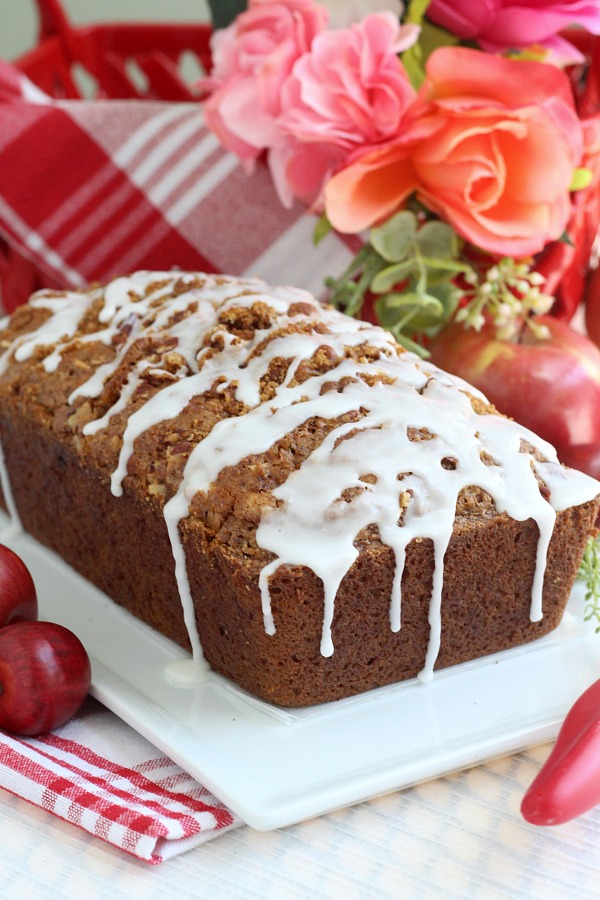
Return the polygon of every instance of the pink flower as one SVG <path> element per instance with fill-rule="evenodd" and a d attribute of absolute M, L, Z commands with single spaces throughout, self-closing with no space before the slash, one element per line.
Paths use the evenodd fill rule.
<path fill-rule="evenodd" d="M 316 35 L 326 28 L 328 15 L 326 9 L 312 0 L 250 0 L 247 11 L 239 15 L 228 28 L 215 32 L 212 40 L 213 68 L 211 75 L 203 84 L 213 92 L 204 107 L 206 122 L 225 146 L 246 161 L 254 160 L 263 149 L 272 145 L 279 137 L 277 118 L 281 111 L 281 88 L 297 59 L 309 49 Z"/>
<path fill-rule="evenodd" d="M 575 23 L 594 34 L 600 34 L 600 4 L 595 0 L 514 0 L 432 0 L 427 9 L 427 16 L 434 22 L 462 38 L 476 40 L 483 49 L 494 52 L 540 44 L 547 47 L 558 62 L 573 62 L 580 58 L 579 52 L 569 43 L 558 36 L 558 31 Z"/>
<path fill-rule="evenodd" d="M 288 134 L 305 141 L 330 143 L 350 150 L 361 144 L 374 143 L 397 134 L 407 107 L 413 102 L 415 93 L 396 54 L 412 45 L 418 37 L 419 29 L 415 26 L 401 26 L 392 14 L 386 12 L 368 16 L 361 22 L 347 29 L 325 32 L 316 37 L 309 53 L 298 59 L 283 88 L 283 111 L 280 122 Z"/>
<path fill-rule="evenodd" d="M 391 12 L 374 13 L 350 28 L 323 32 L 314 39 L 310 51 L 296 61 L 291 74 L 282 87 L 282 113 L 278 121 L 285 138 L 271 149 L 269 161 L 280 196 L 287 205 L 294 194 L 307 201 L 316 200 L 326 177 L 357 147 L 376 144 L 395 136 L 400 132 L 406 111 L 415 99 L 415 94 L 397 54 L 412 45 L 418 37 L 419 29 L 413 25 L 402 26 Z"/>
<path fill-rule="evenodd" d="M 580 164 L 583 150 L 582 127 L 575 110 L 568 76 L 552 65 L 507 59 L 464 48 L 447 47 L 436 50 L 426 64 L 427 79 L 406 122 L 402 138 L 371 152 L 355 155 L 349 166 L 331 178 L 325 190 L 327 214 L 336 229 L 355 233 L 383 219 L 403 204 L 414 184 L 422 203 L 449 223 L 468 241 L 492 253 L 521 257 L 534 254 L 563 233 L 572 209 L 569 190 L 575 168 Z"/>

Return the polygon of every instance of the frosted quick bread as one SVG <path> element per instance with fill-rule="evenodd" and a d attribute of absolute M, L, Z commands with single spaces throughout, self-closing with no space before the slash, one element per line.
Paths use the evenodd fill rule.
<path fill-rule="evenodd" d="M 477 391 L 401 349 L 387 332 L 325 308 L 302 290 L 270 287 L 259 281 L 189 273 L 140 272 L 82 292 L 40 292 L 3 324 L 0 369 L 0 438 L 6 464 L 3 497 L 29 531 L 125 608 L 192 652 L 198 670 L 204 662 L 258 697 L 289 707 L 334 700 L 417 675 L 426 682 L 435 670 L 534 640 L 558 625 L 598 511 L 600 484 L 559 464 L 552 447 L 494 410 Z"/>

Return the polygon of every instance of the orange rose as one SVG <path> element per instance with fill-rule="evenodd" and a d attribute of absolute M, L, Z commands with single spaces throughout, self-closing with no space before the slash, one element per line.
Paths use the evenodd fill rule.
<path fill-rule="evenodd" d="M 403 204 L 412 190 L 427 207 L 449 223 L 467 240 L 489 252 L 520 257 L 531 255 L 564 232 L 571 209 L 569 187 L 582 155 L 582 127 L 575 110 L 570 84 L 565 74 L 551 65 L 507 59 L 464 48 L 446 47 L 433 52 L 426 66 L 427 77 L 399 139 L 352 157 L 350 164 L 331 179 L 325 193 L 327 213 L 334 227 L 343 232 L 356 232 L 384 219 Z"/>

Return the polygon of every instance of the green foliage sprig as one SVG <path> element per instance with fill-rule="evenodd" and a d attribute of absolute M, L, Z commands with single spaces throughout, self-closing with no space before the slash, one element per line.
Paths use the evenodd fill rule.
<path fill-rule="evenodd" d="M 326 285 L 331 290 L 330 302 L 350 315 L 359 316 L 368 292 L 373 296 L 376 315 L 381 325 L 394 334 L 399 343 L 423 356 L 427 354 L 415 338 L 435 331 L 446 322 L 457 307 L 461 294 L 454 283 L 455 276 L 471 272 L 471 267 L 460 258 L 461 242 L 456 233 L 449 225 L 438 220 L 421 221 L 416 212 L 404 209 L 393 216 L 381 226 L 371 230 L 367 241 L 340 277 L 326 279 Z"/>
<path fill-rule="evenodd" d="M 365 316 L 365 301 L 372 303 L 378 322 L 393 334 L 402 346 L 422 356 L 428 355 L 423 343 L 453 318 L 470 328 L 480 330 L 487 321 L 495 325 L 497 337 L 502 340 L 514 340 L 525 325 L 531 327 L 540 338 L 545 336 L 535 317 L 549 310 L 554 299 L 543 292 L 544 277 L 532 269 L 531 262 L 505 257 L 497 260 L 465 244 L 448 223 L 428 218 L 416 203 L 414 209 L 405 209 L 395 214 L 381 226 L 371 229 L 366 242 L 340 277 L 326 279 L 330 303 L 353 317 Z M 315 242 L 319 241 L 331 229 L 327 219 L 322 217 L 315 228 Z"/>
<path fill-rule="evenodd" d="M 590 537 L 587 543 L 578 575 L 579 580 L 585 581 L 586 587 L 584 617 L 585 621 L 595 620 L 598 624 L 595 629 L 596 633 L 600 633 L 600 548 L 596 539 Z"/>

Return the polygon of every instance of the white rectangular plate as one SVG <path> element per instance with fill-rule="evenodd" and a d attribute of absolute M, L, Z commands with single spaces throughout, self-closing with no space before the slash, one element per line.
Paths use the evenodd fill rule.
<path fill-rule="evenodd" d="M 164 677 L 165 665 L 183 655 L 181 649 L 135 620 L 30 537 L 22 535 L 4 540 L 20 554 L 33 572 L 40 600 L 40 618 L 60 622 L 76 632 L 87 648 L 93 667 L 93 694 L 207 787 L 248 824 L 262 831 L 280 827 L 497 757 L 553 737 L 571 704 L 587 686 L 600 677 L 600 637 L 583 622 L 581 592 L 574 594 L 562 625 L 551 635 L 527 646 L 437 673 L 428 686 L 415 681 L 377 690 L 356 698 L 301 710 L 281 710 L 246 695 L 216 675 L 194 688 L 174 688 Z"/>

